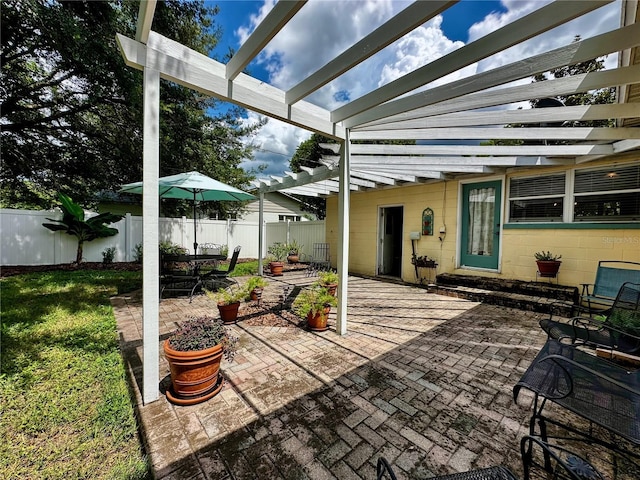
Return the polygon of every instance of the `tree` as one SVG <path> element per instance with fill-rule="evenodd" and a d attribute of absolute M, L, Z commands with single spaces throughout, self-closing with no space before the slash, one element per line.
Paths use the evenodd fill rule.
<path fill-rule="evenodd" d="M 138 2 L 126 1 L 4 0 L 2 7 L 2 57 L 3 81 L 0 88 L 2 100 L 2 130 L 3 160 L 0 170 L 2 185 L 2 206 L 50 208 L 54 204 L 56 192 L 72 194 L 81 205 L 92 206 L 95 194 L 103 190 L 115 191 L 121 184 L 139 180 L 142 176 L 142 73 L 125 65 L 115 41 L 116 32 L 134 37 Z M 201 98 L 196 92 L 164 80 L 161 87 L 161 176 L 195 169 L 238 187 L 246 186 L 253 175 L 239 168 L 240 161 L 251 156 L 252 149 L 241 144 L 239 139 L 261 125 L 242 127 L 236 121 L 238 109 L 216 114 L 218 105 L 214 100 Z M 222 33 L 213 20 L 218 11 L 199 0 L 166 0 L 157 4 L 153 29 L 204 54 L 210 54 Z"/>
<path fill-rule="evenodd" d="M 108 213 L 103 213 L 85 221 L 85 214 L 83 208 L 79 205 L 73 202 L 71 198 L 60 192 L 59 197 L 64 217 L 60 220 L 48 218 L 46 219 L 56 223 L 43 223 L 43 226 L 53 231 L 63 231 L 68 234 L 76 237 L 78 241 L 76 257 L 75 263 L 81 263 L 83 255 L 83 246 L 84 242 L 116 235 L 119 230 L 105 225 L 120 221 L 125 216 Z"/>

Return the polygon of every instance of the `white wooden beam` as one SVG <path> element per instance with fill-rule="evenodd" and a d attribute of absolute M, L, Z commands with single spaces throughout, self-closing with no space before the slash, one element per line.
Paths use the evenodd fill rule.
<path fill-rule="evenodd" d="M 305 4 L 307 0 L 299 0 L 297 1 L 280 1 L 276 3 L 266 17 L 255 29 L 229 61 L 226 66 L 226 78 L 233 81 L 253 59 Z"/>
<path fill-rule="evenodd" d="M 146 68 L 143 75 L 143 196 L 143 312 L 143 400 L 145 404 L 155 401 L 159 398 L 159 291 L 160 263 L 158 247 L 159 241 L 159 198 L 158 193 L 159 163 L 160 99 L 160 75 L 158 71 Z"/>
<path fill-rule="evenodd" d="M 373 32 L 359 41 L 308 77 L 287 91 L 285 95 L 286 103 L 291 104 L 296 102 L 325 85 L 334 79 L 368 58 L 369 58 L 409 32 L 426 22 L 458 1 L 433 0 L 428 2 L 420 1 L 415 2 L 379 27 Z"/>
<path fill-rule="evenodd" d="M 603 105 L 589 105 L 521 110 L 496 110 L 485 112 L 459 112 L 397 122 L 385 125 L 386 129 L 439 128 L 447 127 L 478 126 L 514 124 L 543 123 L 560 123 L 566 121 L 577 121 L 600 120 L 614 118 L 636 118 L 639 114 L 638 104 L 607 104 Z M 367 127 L 359 131 L 367 131 Z M 522 128 L 523 132 L 528 129 Z M 370 127 L 374 129 L 379 127 Z"/>
<path fill-rule="evenodd" d="M 117 39 L 127 65 L 140 69 L 145 68 L 147 61 L 144 51 L 149 48 L 155 50 L 153 63 L 150 67 L 158 70 L 162 77 L 202 93 L 246 108 L 293 125 L 340 140 L 344 134 L 344 128 L 331 122 L 329 111 L 310 103 L 301 101 L 292 106 L 285 105 L 284 92 L 263 82 L 241 73 L 232 83 L 225 78 L 225 65 L 156 33 L 150 32 L 148 46 L 118 34 Z"/>
<path fill-rule="evenodd" d="M 478 127 L 462 128 L 422 128 L 399 130 L 374 129 L 365 131 L 351 130 L 352 139 L 360 141 L 367 140 L 481 140 L 494 139 L 517 140 L 545 140 L 602 141 L 633 139 L 640 139 L 640 128 L 571 127 L 561 128 L 539 128 L 535 127 L 519 128 L 485 127 Z"/>
<path fill-rule="evenodd" d="M 155 11 L 157 0 L 141 0 L 139 7 L 135 39 L 140 42 L 145 43 L 148 41 L 149 33 L 150 33 Z"/>
<path fill-rule="evenodd" d="M 620 141 L 613 144 L 613 149 L 615 153 L 620 153 L 636 149 L 640 149 L 640 140 L 633 140 L 630 139 L 626 140 Z M 640 108 L 640 105 L 637 106 Z"/>
<path fill-rule="evenodd" d="M 571 158 L 548 157 L 535 155 L 535 148 L 526 154 L 507 156 L 417 156 L 405 157 L 398 161 L 405 165 L 418 165 L 422 167 L 426 167 L 431 166 L 439 168 L 444 165 L 471 165 L 494 166 L 550 166 L 571 165 L 575 164 L 575 160 Z M 391 165 L 396 165 L 396 157 L 382 156 L 369 156 L 367 161 L 372 164 Z M 359 162 L 362 157 L 353 155 L 352 164 Z M 611 147 L 607 145 L 608 148 L 601 151 L 612 151 Z"/>
<path fill-rule="evenodd" d="M 378 184 L 380 184 L 392 186 L 396 185 L 395 179 L 377 172 L 363 171 L 359 169 L 353 169 L 351 173 L 353 176 L 375 182 Z"/>
<path fill-rule="evenodd" d="M 445 156 L 449 155 L 456 156 L 474 155 L 485 156 L 570 156 L 596 154 L 611 154 L 615 152 L 610 145 L 590 144 L 568 145 L 531 145 L 509 146 L 481 145 L 395 145 L 373 144 L 353 144 L 352 149 L 352 164 L 363 159 L 370 160 L 381 157 L 383 162 L 394 162 L 404 160 L 416 159 L 416 161 L 427 161 L 432 160 L 431 156 Z M 442 163 L 447 162 L 447 157 L 443 157 Z"/>
<path fill-rule="evenodd" d="M 338 302 L 336 326 L 336 330 L 339 335 L 346 335 L 347 331 L 348 283 L 349 266 L 350 220 L 350 192 L 349 188 L 350 174 L 350 147 L 349 130 L 345 131 L 345 141 L 343 142 L 342 155 L 339 171 L 339 177 L 340 187 L 338 199 L 338 244 L 337 269 L 339 277 L 338 294 Z"/>
<path fill-rule="evenodd" d="M 475 93 L 470 93 L 454 98 L 456 91 L 455 84 L 448 84 L 425 91 L 407 98 L 412 98 L 411 102 L 407 102 L 405 98 L 385 104 L 384 108 L 380 107 L 351 119 L 347 123 L 357 122 L 367 118 L 373 118 L 384 112 L 385 117 L 359 125 L 363 127 L 380 126 L 399 121 L 449 113 L 508 104 L 536 99 L 569 95 L 607 87 L 640 82 L 640 65 L 595 72 L 504 88 L 485 90 Z M 467 90 L 481 88 L 480 78 L 487 74 L 482 73 L 454 83 Z M 513 74 L 514 70 L 505 67 L 504 71 Z M 398 110 L 404 110 L 403 114 L 391 114 Z M 439 97 L 449 99 L 436 103 Z M 528 64 L 535 64 L 535 59 L 529 59 Z M 555 58 L 546 54 L 543 59 Z M 420 104 L 428 105 L 420 108 L 414 108 Z M 640 37 L 640 26 L 638 26 L 638 33 Z M 597 43 L 598 48 L 603 43 Z"/>
<path fill-rule="evenodd" d="M 340 122 L 359 113 L 416 89 L 446 75 L 508 48 L 607 4 L 609 0 L 599 1 L 593 0 L 588 2 L 553 2 L 490 33 L 396 80 L 345 105 L 338 108 L 331 113 L 332 122 Z"/>

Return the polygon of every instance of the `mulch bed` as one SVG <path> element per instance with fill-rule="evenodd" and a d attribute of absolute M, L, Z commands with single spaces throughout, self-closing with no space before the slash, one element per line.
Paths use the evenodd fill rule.
<path fill-rule="evenodd" d="M 243 307 L 237 321 L 243 325 L 254 326 L 285 327 L 303 327 L 307 322 L 283 307 L 281 303 L 269 302 L 262 301 L 259 305 L 253 301 Z"/>
<path fill-rule="evenodd" d="M 116 262 L 109 264 L 105 264 L 101 262 L 84 262 L 80 264 L 70 263 L 65 264 L 43 265 L 4 266 L 0 267 L 0 277 L 5 277 L 27 273 L 53 271 L 65 271 L 88 270 L 98 270 L 135 271 L 142 270 L 142 264 L 135 262 Z"/>

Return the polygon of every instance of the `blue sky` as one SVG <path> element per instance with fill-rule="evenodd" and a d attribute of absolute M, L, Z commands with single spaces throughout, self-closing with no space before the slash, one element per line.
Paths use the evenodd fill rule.
<path fill-rule="evenodd" d="M 503 25 L 544 5 L 548 0 L 463 0 L 442 14 L 420 27 L 321 89 L 305 100 L 331 110 L 350 100 L 355 99 L 401 76 L 491 32 Z M 284 29 L 277 35 L 248 67 L 251 75 L 283 90 L 288 89 L 322 66 L 333 57 L 376 28 L 409 4 L 409 0 L 310 0 Z M 585 38 L 615 28 L 619 19 L 620 5 L 616 2 L 541 36 L 466 68 L 432 84 L 444 83 L 521 59 L 525 55 L 547 51 L 560 45 L 569 43 L 577 33 Z M 310 136 L 310 132 L 271 119 L 250 141 L 257 148 L 254 159 L 243 164 L 247 169 L 267 164 L 266 174 L 279 174 L 288 169 L 289 160 L 299 144 Z M 213 2 L 221 9 L 215 20 L 223 28 L 223 38 L 214 54 L 221 57 L 231 47 L 236 50 L 272 7 L 274 0 L 246 1 L 242 0 Z M 258 116 L 250 111 L 246 122 L 256 121 Z"/>

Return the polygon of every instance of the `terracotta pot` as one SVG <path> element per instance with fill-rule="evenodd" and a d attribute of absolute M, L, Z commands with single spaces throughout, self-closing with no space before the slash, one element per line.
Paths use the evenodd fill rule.
<path fill-rule="evenodd" d="M 541 277 L 556 277 L 560 267 L 561 261 L 549 261 L 537 260 L 536 263 L 537 263 L 538 271 Z"/>
<path fill-rule="evenodd" d="M 293 264 L 298 263 L 299 261 L 299 255 L 297 254 L 292 254 L 287 257 L 288 263 Z"/>
<path fill-rule="evenodd" d="M 223 354 L 223 347 L 219 345 L 203 350 L 186 352 L 175 350 L 171 347 L 168 339 L 164 343 L 164 353 L 170 367 L 172 386 L 167 392 L 167 398 L 173 403 L 180 405 L 193 405 L 204 401 L 214 396 L 222 389 L 223 379 L 219 372 L 220 365 Z"/>
<path fill-rule="evenodd" d="M 224 324 L 231 324 L 236 323 L 238 315 L 239 305 L 240 307 L 240 302 L 229 304 L 222 304 L 218 303 L 217 305 L 220 313 L 220 316 Z"/>
<path fill-rule="evenodd" d="M 323 287 L 325 287 L 330 295 L 332 295 L 335 297 L 337 294 L 337 290 L 338 284 L 324 284 Z"/>
<path fill-rule="evenodd" d="M 270 262 L 270 270 L 272 275 L 275 276 L 281 276 L 283 275 L 283 271 L 284 263 L 282 262 Z"/>
<path fill-rule="evenodd" d="M 324 331 L 328 330 L 327 321 L 328 316 L 330 311 L 330 307 L 325 307 L 323 311 L 319 311 L 314 314 L 311 310 L 307 315 L 307 325 L 310 330 L 315 331 Z"/>
<path fill-rule="evenodd" d="M 250 299 L 253 301 L 260 301 L 264 288 L 262 287 L 255 287 L 250 293 Z"/>

